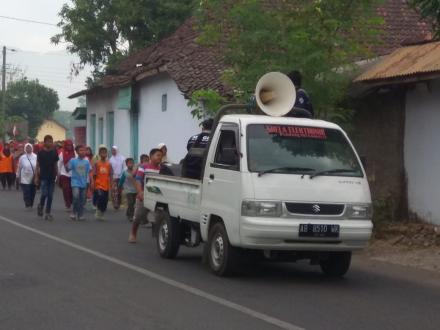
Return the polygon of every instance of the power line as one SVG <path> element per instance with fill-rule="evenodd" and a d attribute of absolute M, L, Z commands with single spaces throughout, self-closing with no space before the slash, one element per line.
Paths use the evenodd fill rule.
<path fill-rule="evenodd" d="M 34 20 L 29 19 L 17 18 L 19 17 L 6 16 L 0 15 L 0 18 L 12 20 L 29 23 L 31 23 L 45 25 L 58 27 L 58 25 L 56 24 L 51 23 L 47 22 Z"/>

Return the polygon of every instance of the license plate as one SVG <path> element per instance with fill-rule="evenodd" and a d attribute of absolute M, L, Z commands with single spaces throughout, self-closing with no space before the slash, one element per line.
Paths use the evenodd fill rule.
<path fill-rule="evenodd" d="M 299 237 L 339 237 L 340 227 L 339 225 L 316 224 L 300 224 L 299 229 Z"/>

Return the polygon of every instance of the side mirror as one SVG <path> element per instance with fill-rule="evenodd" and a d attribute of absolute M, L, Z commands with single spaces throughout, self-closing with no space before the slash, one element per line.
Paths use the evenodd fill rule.
<path fill-rule="evenodd" d="M 366 156 L 360 156 L 360 159 L 362 164 L 365 170 L 366 168 L 367 170 L 367 160 Z"/>

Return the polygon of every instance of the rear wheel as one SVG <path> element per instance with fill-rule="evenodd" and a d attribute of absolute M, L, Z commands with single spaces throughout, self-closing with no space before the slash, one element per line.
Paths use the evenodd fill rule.
<path fill-rule="evenodd" d="M 161 216 L 159 221 L 157 225 L 157 235 L 156 239 L 157 247 L 159 253 L 161 257 L 169 259 L 175 258 L 178 252 L 180 245 L 180 225 L 177 219 L 171 218 L 168 214 L 164 212 L 163 216 Z"/>
<path fill-rule="evenodd" d="M 237 265 L 238 253 L 238 249 L 233 247 L 230 243 L 227 234 L 225 227 L 222 223 L 216 223 L 211 229 L 209 235 L 208 244 L 206 252 L 210 267 L 214 274 L 221 276 L 227 276 L 232 274 L 235 270 Z"/>
<path fill-rule="evenodd" d="M 320 260 L 320 265 L 322 272 L 326 275 L 330 277 L 341 277 L 345 275 L 349 269 L 351 262 L 351 252 L 330 252 L 327 257 Z"/>

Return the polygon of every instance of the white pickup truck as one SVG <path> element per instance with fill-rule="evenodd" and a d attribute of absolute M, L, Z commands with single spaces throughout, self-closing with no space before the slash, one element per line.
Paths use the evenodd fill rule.
<path fill-rule="evenodd" d="M 310 259 L 312 264 L 319 264 L 324 274 L 332 276 L 343 276 L 349 269 L 352 251 L 367 247 L 372 231 L 372 207 L 368 181 L 359 157 L 345 132 L 337 125 L 326 121 L 300 118 L 274 117 L 262 115 L 235 114 L 222 116 L 212 133 L 201 181 L 169 175 L 148 175 L 145 183 L 144 206 L 151 210 L 150 219 L 155 219 L 154 230 L 160 255 L 166 258 L 176 258 L 180 245 L 195 246 L 204 242 L 204 255 L 214 273 L 221 276 L 233 272 L 241 257 L 251 254 L 273 259 L 288 260 Z"/>

